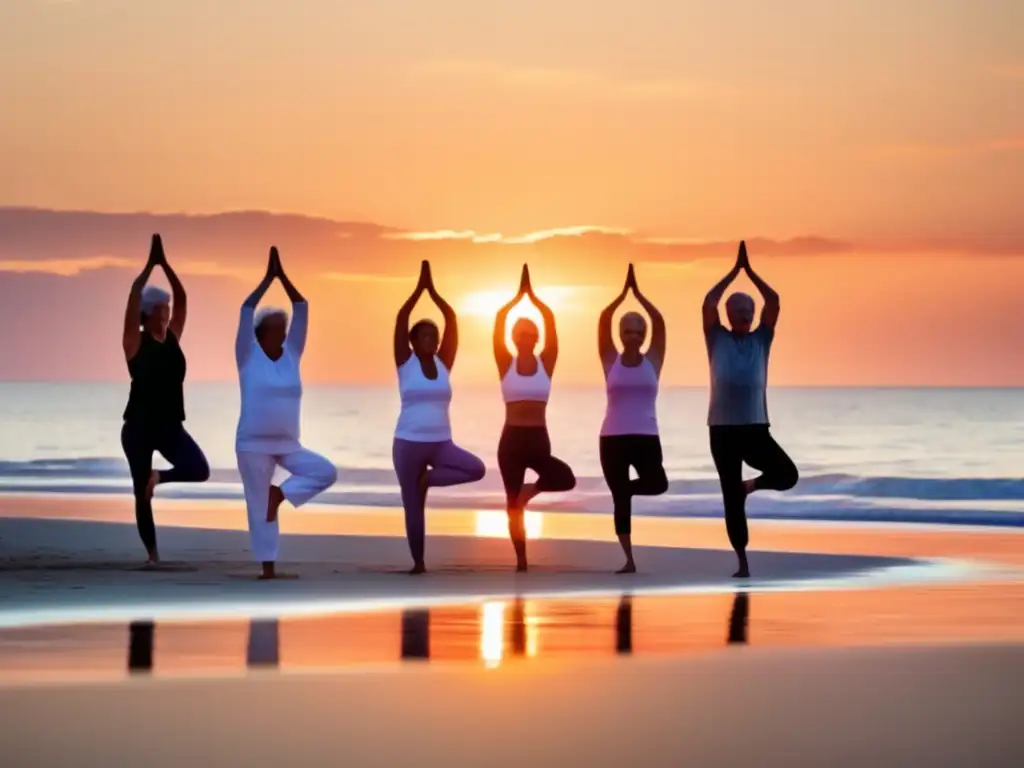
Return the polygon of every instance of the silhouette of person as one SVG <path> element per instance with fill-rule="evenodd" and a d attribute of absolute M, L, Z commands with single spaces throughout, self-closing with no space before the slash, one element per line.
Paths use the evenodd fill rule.
<path fill-rule="evenodd" d="M 621 655 L 630 655 L 633 651 L 633 609 L 632 596 L 623 594 L 620 599 L 616 614 L 616 652 Z"/>
<path fill-rule="evenodd" d="M 392 454 L 403 503 L 408 544 L 413 561 L 412 575 L 425 573 L 425 506 L 429 487 L 447 487 L 482 480 L 486 471 L 484 461 L 453 443 L 449 412 L 452 395 L 450 372 L 454 365 L 458 349 L 458 323 L 456 313 L 436 290 L 428 261 L 422 261 L 418 285 L 397 313 L 394 334 L 394 360 L 398 373 L 401 408 L 394 435 Z M 411 312 L 425 291 L 442 312 L 445 325 L 443 338 L 435 322 L 425 319 L 409 326 Z"/>
<path fill-rule="evenodd" d="M 780 309 L 779 296 L 751 268 L 745 244 L 741 241 L 736 262 L 731 271 L 707 293 L 703 305 L 703 327 L 709 360 L 711 389 L 708 420 L 711 453 L 720 479 L 728 537 L 738 559 L 737 579 L 750 576 L 747 552 L 749 537 L 745 506 L 747 495 L 765 489 L 783 491 L 794 487 L 798 480 L 798 471 L 792 460 L 771 436 L 766 397 L 768 362 Z M 759 326 L 752 332 L 755 306 L 753 298 L 743 293 L 733 293 L 725 304 L 730 327 L 728 331 L 719 320 L 719 304 L 724 293 L 740 271 L 744 271 L 760 292 L 764 300 Z M 741 473 L 744 462 L 763 474 L 745 481 Z"/>
<path fill-rule="evenodd" d="M 607 399 L 606 411 L 600 434 L 600 457 L 603 473 L 613 500 L 615 530 L 627 559 L 618 574 L 636 573 L 631 540 L 631 497 L 660 495 L 668 489 L 658 426 L 656 408 L 660 377 L 666 350 L 666 328 L 662 315 L 638 288 L 633 265 L 630 264 L 622 292 L 600 315 L 598 325 L 598 348 L 606 383 Z M 612 317 L 631 289 L 651 318 L 652 336 L 650 347 L 645 355 L 641 350 L 647 334 L 647 322 L 641 313 L 627 312 L 619 321 L 619 334 L 623 347 L 621 354 L 616 350 L 612 335 Z M 636 470 L 637 478 L 631 481 L 629 474 L 631 465 Z"/>
<path fill-rule="evenodd" d="M 525 522 L 526 505 L 540 493 L 569 491 L 575 487 L 576 479 L 570 466 L 553 455 L 546 419 L 546 411 L 559 352 L 559 344 L 554 313 L 547 305 L 540 301 L 532 289 L 528 267 L 524 264 L 519 289 L 515 297 L 497 312 L 492 342 L 505 408 L 505 421 L 498 447 L 498 462 L 505 490 L 510 534 L 517 561 L 517 571 L 524 572 L 528 567 Z M 536 355 L 539 333 L 537 325 L 527 318 L 518 319 L 512 329 L 512 340 L 516 350 L 515 357 L 510 353 L 506 341 L 507 316 L 525 295 L 541 313 L 545 328 L 545 347 Z M 538 474 L 535 483 L 525 483 L 525 474 L 528 469 Z"/>
<path fill-rule="evenodd" d="M 401 658 L 405 660 L 430 660 L 430 609 L 407 609 L 402 611 L 401 626 Z"/>
<path fill-rule="evenodd" d="M 148 674 L 152 673 L 155 629 L 155 624 L 151 621 L 138 621 L 130 623 L 129 629 L 129 642 L 127 666 L 130 674 Z"/>
<path fill-rule="evenodd" d="M 280 663 L 279 656 L 279 621 L 275 619 L 250 619 L 246 658 L 246 664 L 248 668 L 271 667 L 278 667 Z"/>
<path fill-rule="evenodd" d="M 749 607 L 750 598 L 748 592 L 736 592 L 729 621 L 729 630 L 727 644 L 748 644 Z"/>
<path fill-rule="evenodd" d="M 147 567 L 160 562 L 152 506 L 152 499 L 156 486 L 165 483 L 204 483 L 210 476 L 209 464 L 201 449 L 183 426 L 185 419 L 183 385 L 186 375 L 186 360 L 179 343 L 187 320 L 187 297 L 183 285 L 167 261 L 159 235 L 153 235 L 149 257 L 145 267 L 132 284 L 125 312 L 122 345 L 131 380 L 130 394 L 124 413 L 121 440 L 132 478 L 137 527 L 148 556 Z M 171 286 L 173 298 L 160 288 L 146 285 L 153 271 L 158 266 L 163 270 Z M 169 470 L 161 471 L 152 469 L 154 451 L 159 452 L 173 467 Z"/>
<path fill-rule="evenodd" d="M 277 249 L 271 247 L 265 277 L 242 304 L 235 344 L 235 354 L 241 392 L 241 409 L 236 434 L 236 459 L 244 490 L 251 544 L 256 560 L 262 563 L 262 579 L 275 579 L 279 544 L 278 509 L 285 499 L 297 508 L 333 485 L 337 478 L 337 470 L 329 460 L 303 447 L 300 442 L 300 415 L 303 390 L 300 369 L 307 338 L 309 306 L 285 273 Z M 286 310 L 271 307 L 255 309 L 275 278 L 280 281 L 292 304 L 291 324 Z M 279 486 L 273 483 L 274 470 L 280 464 L 291 476 Z"/>

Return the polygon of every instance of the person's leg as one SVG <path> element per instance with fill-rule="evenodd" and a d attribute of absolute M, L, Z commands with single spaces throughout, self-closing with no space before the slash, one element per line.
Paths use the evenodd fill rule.
<path fill-rule="evenodd" d="M 526 550 L 525 511 L 519 504 L 519 498 L 523 489 L 526 469 L 526 456 L 523 441 L 524 430 L 506 427 L 503 431 L 498 446 L 498 465 L 506 495 L 506 504 L 509 523 L 509 532 L 517 560 L 517 571 L 526 571 L 528 564 Z"/>
<path fill-rule="evenodd" d="M 275 564 L 278 556 L 279 528 L 277 520 L 267 521 L 267 511 L 271 484 L 277 459 L 272 455 L 250 452 L 237 452 L 236 457 L 245 497 L 251 545 L 255 559 L 263 564 L 263 578 L 267 579 L 276 577 Z"/>
<path fill-rule="evenodd" d="M 525 485 L 520 495 L 520 505 L 524 508 L 538 493 L 551 492 L 565 492 L 573 489 L 576 484 L 576 479 L 570 467 L 563 461 L 553 456 L 551 450 L 550 438 L 546 428 L 537 428 L 530 431 L 529 449 L 526 453 L 526 466 L 538 474 L 537 480 L 532 484 Z"/>
<path fill-rule="evenodd" d="M 145 430 L 141 426 L 125 422 L 122 428 L 121 437 L 122 447 L 129 465 L 132 480 L 135 505 L 135 515 L 139 534 L 148 556 L 148 563 L 153 564 L 159 562 L 159 557 L 151 501 L 150 481 L 152 470 L 152 454 L 154 449 Z"/>
<path fill-rule="evenodd" d="M 337 469 L 328 459 L 305 448 L 279 457 L 279 464 L 292 475 L 280 485 L 281 497 L 288 501 L 293 507 L 298 508 L 332 486 L 337 481 Z"/>
<path fill-rule="evenodd" d="M 748 541 L 748 530 L 745 511 L 745 493 L 742 476 L 742 432 L 732 427 L 710 427 L 710 445 L 712 455 L 720 481 L 722 491 L 727 531 L 730 542 L 737 555 L 739 567 L 734 576 L 740 578 L 750 576 L 746 553 Z"/>
<path fill-rule="evenodd" d="M 748 465 L 762 473 L 759 477 L 746 481 L 745 485 L 748 493 L 757 490 L 768 490 L 785 491 L 791 489 L 797 484 L 799 477 L 798 471 L 793 461 L 771 436 L 768 426 L 749 429 L 744 449 L 743 458 Z"/>
<path fill-rule="evenodd" d="M 156 484 L 171 483 L 197 483 L 206 482 L 210 475 L 210 468 L 207 460 L 201 449 L 183 426 L 169 431 L 160 438 L 156 447 L 163 457 L 172 465 L 172 469 L 159 472 Z"/>
<path fill-rule="evenodd" d="M 441 444 L 435 453 L 432 462 L 432 466 L 427 475 L 427 487 L 446 487 L 479 481 L 485 476 L 486 468 L 482 460 L 449 440 Z"/>
<path fill-rule="evenodd" d="M 660 438 L 655 435 L 638 435 L 630 437 L 630 462 L 637 472 L 637 478 L 630 482 L 632 496 L 655 496 L 663 494 L 668 490 L 668 481 L 664 466 L 663 454 Z"/>
<path fill-rule="evenodd" d="M 612 497 L 615 532 L 623 549 L 626 559 L 625 565 L 617 573 L 632 573 L 636 572 L 631 543 L 631 486 L 629 470 L 628 436 L 601 436 L 599 443 L 600 461 L 604 477 Z"/>
<path fill-rule="evenodd" d="M 407 539 L 414 564 L 410 573 L 417 574 L 425 572 L 425 495 L 422 480 L 437 443 L 421 443 L 395 438 L 393 442 L 393 462 L 400 488 L 405 517 Z"/>

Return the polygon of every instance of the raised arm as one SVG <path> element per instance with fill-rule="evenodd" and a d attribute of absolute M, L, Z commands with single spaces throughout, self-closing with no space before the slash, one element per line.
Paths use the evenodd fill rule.
<path fill-rule="evenodd" d="M 522 299 L 522 293 L 518 293 L 513 299 L 500 308 L 496 316 L 492 339 L 494 356 L 498 371 L 499 378 L 505 375 L 512 363 L 513 357 L 509 350 L 506 337 L 507 333 L 507 319 L 511 309 Z"/>
<path fill-rule="evenodd" d="M 268 289 L 276 275 L 276 262 L 274 258 L 275 253 L 273 250 L 268 261 L 266 273 L 261 281 L 243 303 L 240 312 L 240 316 L 235 345 L 236 363 L 239 369 L 245 364 L 251 353 L 254 342 L 254 316 L 256 307 Z"/>
<path fill-rule="evenodd" d="M 137 353 L 141 343 L 141 296 L 143 289 L 147 283 L 153 270 L 158 264 L 162 250 L 159 246 L 159 237 L 154 234 L 147 263 L 142 271 L 132 283 L 126 307 L 124 319 L 122 345 L 126 361 L 132 360 Z"/>
<path fill-rule="evenodd" d="M 651 321 L 651 342 L 646 356 L 651 362 L 659 376 L 661 372 L 665 358 L 667 339 L 666 326 L 663 316 L 659 311 L 638 288 L 633 268 L 630 264 L 629 277 L 630 285 L 638 301 L 649 316 Z M 717 303 L 716 305 L 716 318 L 717 316 Z"/>
<path fill-rule="evenodd" d="M 454 365 L 459 343 L 457 315 L 453 309 L 436 290 L 428 266 L 428 280 L 426 289 L 429 296 L 440 310 L 444 321 L 444 333 L 439 345 L 438 356 L 449 372 Z"/>
<path fill-rule="evenodd" d="M 610 303 L 601 313 L 598 320 L 598 352 L 606 376 L 618 354 L 614 341 L 612 325 L 614 314 L 625 300 L 630 289 L 630 277 L 634 271 L 631 264 L 627 277 L 620 295 Z"/>
<path fill-rule="evenodd" d="M 292 304 L 292 317 L 285 343 L 296 355 L 301 356 L 305 347 L 308 329 L 308 316 L 309 310 L 308 303 L 290 280 L 284 270 L 276 247 L 271 247 L 270 258 L 274 263 L 274 270 Z"/>
<path fill-rule="evenodd" d="M 184 329 L 187 316 L 187 296 L 184 286 L 175 272 L 166 259 L 159 235 L 154 235 L 154 240 L 159 247 L 160 255 L 160 264 L 169 282 L 172 292 L 172 310 L 169 328 L 180 341 Z"/>
<path fill-rule="evenodd" d="M 421 269 L 418 283 L 414 291 L 401 307 L 396 317 L 394 332 L 394 358 L 396 366 L 400 367 L 406 363 L 412 354 L 409 338 L 409 322 L 411 313 L 422 294 L 426 290 L 427 280 L 429 276 L 429 263 L 424 260 L 421 264 Z"/>
<path fill-rule="evenodd" d="M 745 258 L 745 243 L 741 242 L 738 256 L 736 262 L 730 272 L 717 283 L 706 295 L 702 306 L 703 326 L 705 333 L 720 324 L 719 305 L 728 287 L 736 278 L 742 268 L 741 258 Z"/>
<path fill-rule="evenodd" d="M 554 314 L 550 308 L 536 296 L 530 283 L 527 266 L 524 265 L 525 292 L 541 314 L 544 325 L 545 345 L 540 357 L 549 376 L 553 374 L 558 358 L 559 349 L 556 322 Z"/>
<path fill-rule="evenodd" d="M 780 299 L 778 294 L 759 276 L 751 268 L 744 244 L 741 243 L 742 253 L 742 267 L 751 281 L 759 291 L 764 301 L 761 317 L 760 325 L 770 330 L 774 330 L 780 313 Z"/>

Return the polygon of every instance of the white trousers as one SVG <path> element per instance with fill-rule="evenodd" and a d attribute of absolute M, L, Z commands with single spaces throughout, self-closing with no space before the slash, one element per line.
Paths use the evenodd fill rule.
<path fill-rule="evenodd" d="M 237 452 L 236 457 L 244 491 L 252 551 L 257 562 L 275 562 L 278 556 L 279 526 L 277 521 L 270 523 L 266 521 L 270 487 L 276 466 L 282 466 L 291 476 L 279 486 L 285 498 L 293 507 L 299 507 L 335 483 L 337 478 L 337 471 L 333 464 L 325 458 L 309 450 L 300 449 L 283 455 L 248 452 Z"/>

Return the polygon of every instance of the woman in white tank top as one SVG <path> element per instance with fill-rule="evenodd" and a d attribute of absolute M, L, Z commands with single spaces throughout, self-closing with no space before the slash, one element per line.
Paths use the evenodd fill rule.
<path fill-rule="evenodd" d="M 485 476 L 485 467 L 481 459 L 453 444 L 448 410 L 452 394 L 449 375 L 455 360 L 458 344 L 458 325 L 454 310 L 435 290 L 428 261 L 423 261 L 417 288 L 398 311 L 394 334 L 394 358 L 398 374 L 401 406 L 393 443 L 393 461 L 401 490 L 409 546 L 413 561 L 412 574 L 425 573 L 425 502 L 428 488 L 456 485 L 478 481 Z M 443 339 L 433 321 L 422 319 L 409 328 L 411 311 L 425 291 L 443 313 L 445 326 Z"/>
<path fill-rule="evenodd" d="M 631 500 L 634 495 L 662 495 L 668 487 L 659 435 L 656 410 L 659 380 L 666 349 L 666 326 L 661 314 L 638 289 L 634 269 L 630 263 L 622 293 L 601 313 L 598 324 L 598 346 L 606 382 L 607 406 L 600 437 L 600 458 L 604 477 L 613 497 L 615 529 L 626 557 L 626 564 L 617 573 L 636 573 L 631 543 Z M 652 332 L 651 344 L 646 354 L 641 351 L 647 332 L 647 324 L 643 316 L 635 312 L 627 312 L 619 321 L 619 332 L 623 352 L 617 352 L 612 335 L 612 317 L 631 291 L 651 318 Z M 631 466 L 636 470 L 637 479 L 631 480 L 628 474 Z"/>
<path fill-rule="evenodd" d="M 528 269 L 524 264 L 519 291 L 515 297 L 498 312 L 493 335 L 493 347 L 506 409 L 505 423 L 498 447 L 498 462 L 506 494 L 510 536 L 515 550 L 518 571 L 527 571 L 526 540 L 524 518 L 526 504 L 541 492 L 568 491 L 575 487 L 576 480 L 570 466 L 552 455 L 550 439 L 546 424 L 546 408 L 551 388 L 551 380 L 558 357 L 558 338 L 553 312 L 533 294 Z M 506 345 L 506 326 L 508 314 L 525 294 L 540 311 L 545 323 L 545 347 L 539 356 L 534 353 L 539 339 L 538 329 L 532 321 L 522 318 L 515 323 L 512 334 L 517 353 L 513 358 Z M 527 468 L 537 473 L 537 481 L 528 484 L 524 482 Z"/>

